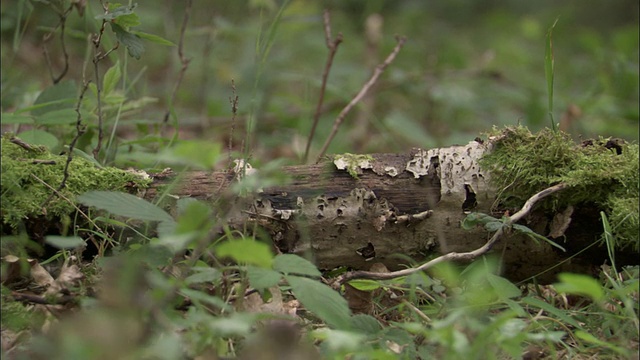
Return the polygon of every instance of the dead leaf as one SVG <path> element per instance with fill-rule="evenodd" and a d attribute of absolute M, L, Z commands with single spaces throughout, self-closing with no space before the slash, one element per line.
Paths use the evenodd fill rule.
<path fill-rule="evenodd" d="M 557 238 L 563 236 L 566 230 L 572 221 L 571 216 L 574 210 L 573 206 L 569 205 L 565 210 L 556 214 L 553 219 L 550 225 L 550 231 L 548 236 L 553 238 Z"/>

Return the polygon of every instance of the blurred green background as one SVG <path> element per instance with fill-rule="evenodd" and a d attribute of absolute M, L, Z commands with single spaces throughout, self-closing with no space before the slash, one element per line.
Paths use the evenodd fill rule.
<path fill-rule="evenodd" d="M 544 68 L 545 36 L 548 28 L 559 18 L 552 37 L 555 57 L 555 120 L 577 139 L 611 135 L 637 142 L 639 117 L 639 6 L 637 0 L 591 1 L 437 1 L 300 1 L 253 0 L 247 1 L 194 1 L 185 36 L 184 53 L 191 61 L 173 107 L 181 138 L 197 138 L 227 143 L 231 129 L 231 80 L 235 82 L 240 104 L 234 132 L 236 148 L 242 143 L 249 119 L 254 126 L 250 152 L 257 159 L 287 158 L 294 163 L 300 161 L 312 123 L 327 54 L 322 17 L 323 9 L 330 9 L 333 37 L 340 31 L 344 36 L 330 73 L 323 111 L 309 159 L 313 159 L 331 130 L 335 118 L 396 44 L 395 35 L 405 35 L 409 40 L 364 101 L 347 116 L 328 153 L 404 152 L 413 147 L 436 147 L 466 143 L 493 126 L 523 124 L 534 130 L 550 126 Z M 2 84 L 1 107 L 4 114 L 33 104 L 40 91 L 52 84 L 42 50 L 43 34 L 58 22 L 55 13 L 41 1 L 2 1 Z M 177 48 L 148 43 L 141 60 L 126 57 L 126 49 L 118 48 L 100 68 L 104 71 L 119 59 L 126 71 L 129 98 L 155 97 L 159 101 L 122 115 L 117 132 L 124 140 L 140 137 L 161 123 L 180 69 Z M 161 1 L 139 0 L 136 12 L 142 21 L 137 30 L 159 35 L 177 44 L 186 1 Z M 81 84 L 83 64 L 89 53 L 86 37 L 100 25 L 94 15 L 101 13 L 99 2 L 89 0 L 83 17 L 71 12 L 66 28 L 71 68 L 65 78 Z M 62 69 L 63 60 L 58 36 L 47 43 L 56 73 Z M 113 37 L 108 28 L 105 46 L 113 44 Z M 278 11 L 285 5 L 281 18 L 277 19 Z M 271 26 L 276 26 L 274 36 L 270 37 Z M 86 74 L 93 77 L 90 63 Z"/>

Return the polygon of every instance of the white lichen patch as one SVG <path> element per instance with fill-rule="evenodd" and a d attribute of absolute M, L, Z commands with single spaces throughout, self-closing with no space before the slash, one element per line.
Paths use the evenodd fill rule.
<path fill-rule="evenodd" d="M 406 169 L 409 172 L 417 179 L 423 176 L 436 176 L 440 179 L 441 185 L 441 194 L 446 195 L 453 193 L 459 193 L 464 194 L 464 184 L 470 184 L 476 189 L 484 187 L 487 177 L 480 168 L 478 162 L 482 156 L 487 150 L 486 146 L 475 141 L 470 141 L 467 145 L 461 146 L 453 146 L 445 148 L 439 148 L 427 150 L 417 149 L 414 154 L 412 159 L 407 162 Z"/>
<path fill-rule="evenodd" d="M 393 177 L 397 176 L 398 175 L 398 171 L 396 167 L 390 166 L 388 166 L 384 168 L 385 174 L 390 176 Z"/>
<path fill-rule="evenodd" d="M 428 175 L 430 162 L 428 152 L 422 149 L 418 149 L 412 160 L 407 163 L 406 170 L 412 173 L 416 179 L 424 176 Z"/>
<path fill-rule="evenodd" d="M 348 153 L 344 153 L 346 154 L 335 155 L 333 163 L 340 170 L 346 170 L 353 178 L 358 178 L 358 174 L 361 174 L 364 169 L 373 169 L 373 157 L 369 155 L 357 155 Z"/>
<path fill-rule="evenodd" d="M 432 149 L 428 151 L 426 156 L 427 164 L 434 162 L 434 159 L 437 159 L 442 194 L 454 192 L 464 193 L 464 184 L 468 184 L 472 185 L 474 189 L 484 188 L 487 180 L 487 175 L 481 169 L 478 162 L 487 150 L 486 146 L 475 141 L 471 141 L 467 145 L 461 146 L 453 146 L 445 148 Z"/>

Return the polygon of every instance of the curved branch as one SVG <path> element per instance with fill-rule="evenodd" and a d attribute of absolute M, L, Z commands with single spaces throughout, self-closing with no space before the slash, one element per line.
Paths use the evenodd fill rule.
<path fill-rule="evenodd" d="M 452 252 L 441 256 L 427 262 L 417 267 L 392 272 L 384 273 L 365 271 L 358 271 L 348 272 L 338 277 L 333 281 L 332 286 L 337 287 L 351 280 L 358 279 L 387 280 L 410 275 L 417 272 L 426 270 L 442 262 L 456 260 L 456 261 L 463 260 L 468 261 L 473 259 L 488 252 L 504 232 L 505 226 L 499 228 L 489 240 L 481 247 L 469 252 L 461 253 Z M 565 183 L 558 184 L 543 190 L 535 194 L 528 199 L 520 210 L 508 218 L 510 223 L 517 222 L 529 213 L 537 202 L 546 197 L 552 194 L 568 187 L 569 185 Z"/>

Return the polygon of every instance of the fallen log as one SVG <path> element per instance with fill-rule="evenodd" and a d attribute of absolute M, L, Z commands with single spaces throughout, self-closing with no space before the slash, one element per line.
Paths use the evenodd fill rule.
<path fill-rule="evenodd" d="M 281 169 L 291 180 L 283 185 L 267 187 L 245 200 L 228 222 L 242 229 L 248 223 L 256 224 L 268 234 L 279 251 L 311 257 L 320 269 L 331 269 L 340 266 L 368 270 L 372 263 L 382 263 L 392 270 L 398 269 L 412 261 L 421 261 L 445 253 L 470 251 L 483 245 L 491 235 L 482 226 L 467 231 L 460 225 L 471 210 L 487 214 L 492 214 L 496 195 L 489 182 L 489 174 L 480 168 L 478 161 L 491 146 L 473 140 L 468 145 L 426 150 L 414 149 L 405 154 L 340 155 L 315 165 L 291 166 Z M 521 234 L 512 232 L 494 244 L 493 252 L 501 258 L 504 276 L 518 281 L 540 274 L 539 279 L 551 281 L 558 271 L 588 272 L 593 264 L 566 260 L 568 256 L 545 242 L 536 242 Z M 166 174 L 156 178 L 144 197 L 154 199 L 160 190 L 172 183 L 171 196 L 176 197 L 192 197 L 203 201 L 225 197 L 225 192 L 239 177 L 236 172 L 189 172 L 176 185 L 175 176 Z M 545 236 L 550 221 L 542 214 L 534 214 L 524 223 Z M 584 238 L 582 243 L 593 243 L 593 238 Z M 540 275 L 555 266 L 546 276 Z"/>

